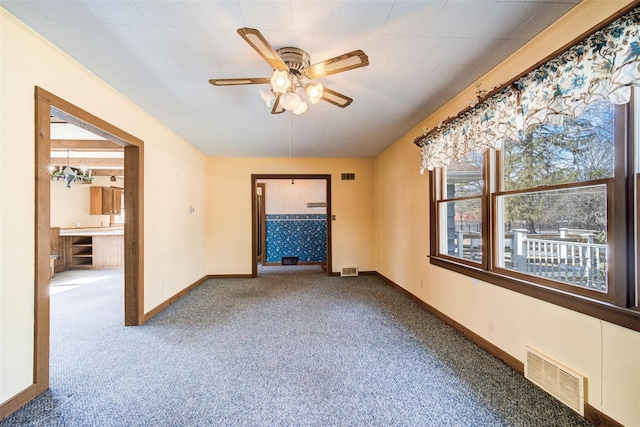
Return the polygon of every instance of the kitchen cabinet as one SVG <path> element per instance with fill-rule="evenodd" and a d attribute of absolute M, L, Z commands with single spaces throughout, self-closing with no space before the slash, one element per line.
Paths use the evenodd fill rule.
<path fill-rule="evenodd" d="M 90 188 L 90 215 L 117 215 L 121 214 L 121 205 L 122 189 L 115 187 L 102 187 L 94 186 Z"/>
<path fill-rule="evenodd" d="M 60 257 L 64 259 L 65 264 L 60 271 L 64 271 L 70 269 L 91 269 L 118 268 L 124 266 L 124 237 L 123 230 L 110 228 L 103 229 L 99 228 L 92 228 L 88 229 L 64 229 L 60 231 L 59 245 Z"/>

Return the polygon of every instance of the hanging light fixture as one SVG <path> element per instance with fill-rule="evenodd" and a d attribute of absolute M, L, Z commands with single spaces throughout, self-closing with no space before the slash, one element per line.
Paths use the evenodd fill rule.
<path fill-rule="evenodd" d="M 322 84 L 308 79 L 300 71 L 309 66 L 309 57 L 307 53 L 300 49 L 296 48 L 282 48 L 276 52 L 282 57 L 289 70 L 281 70 L 275 69 L 272 76 L 269 81 L 271 85 L 271 91 L 267 92 L 259 90 L 261 98 L 268 107 L 272 107 L 274 98 L 279 95 L 279 105 L 286 110 L 291 111 L 296 114 L 302 114 L 307 110 L 309 101 L 312 104 L 317 104 L 323 96 L 324 89 Z M 306 102 L 296 93 L 299 87 L 306 93 L 308 103 Z"/>
<path fill-rule="evenodd" d="M 70 189 L 70 183 L 74 181 L 76 176 L 76 172 L 72 169 L 70 167 L 70 151 L 72 150 L 67 150 L 67 165 L 63 172 L 64 172 L 64 179 L 66 183 L 66 187 Z"/>
<path fill-rule="evenodd" d="M 70 154 L 71 150 L 69 148 L 67 151 L 67 166 L 63 169 L 61 165 L 58 171 L 54 166 L 49 166 L 50 179 L 58 181 L 58 180 L 63 179 L 66 184 L 66 188 L 71 188 L 70 186 L 72 182 L 79 180 L 83 183 L 90 183 L 95 178 L 92 175 L 92 171 L 87 169 L 83 167 L 80 171 L 71 167 L 70 166 Z"/>
<path fill-rule="evenodd" d="M 305 89 L 310 102 L 313 104 L 317 104 L 323 96 L 323 85 L 320 83 L 310 83 Z"/>
<path fill-rule="evenodd" d="M 270 80 L 271 85 L 274 92 L 278 93 L 285 94 L 292 85 L 291 79 L 286 71 L 281 71 L 275 70 L 273 75 Z"/>
<path fill-rule="evenodd" d="M 265 103 L 267 107 L 271 108 L 272 104 L 275 99 L 275 98 L 274 94 L 272 90 L 266 91 L 264 91 L 260 89 L 259 91 L 261 98 Z"/>
<path fill-rule="evenodd" d="M 294 92 L 290 91 L 282 95 L 280 99 L 281 104 L 286 110 L 290 110 L 292 111 L 297 109 L 301 105 L 302 101 L 300 97 Z"/>
<path fill-rule="evenodd" d="M 294 108 L 293 113 L 298 115 L 303 113 L 307 110 L 308 106 L 309 105 L 305 102 L 301 102 L 299 106 L 295 109 Z"/>
<path fill-rule="evenodd" d="M 353 99 L 323 86 L 312 80 L 369 65 L 368 56 L 361 50 L 355 50 L 311 65 L 309 54 L 302 49 L 290 46 L 274 49 L 258 29 L 245 27 L 237 30 L 238 34 L 272 67 L 273 71 L 271 77 L 261 78 L 235 78 L 209 79 L 209 83 L 215 86 L 231 86 L 257 84 L 271 84 L 271 93 L 259 91 L 261 98 L 270 109 L 272 114 L 280 114 L 288 110 L 300 115 L 307 110 L 308 103 L 315 104 L 322 100 L 339 107 L 344 108 L 351 104 Z M 307 103 L 296 93 L 299 87 L 306 93 Z"/>

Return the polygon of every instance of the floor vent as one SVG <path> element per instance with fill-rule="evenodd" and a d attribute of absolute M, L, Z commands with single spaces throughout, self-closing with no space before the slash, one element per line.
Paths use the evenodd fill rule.
<path fill-rule="evenodd" d="M 358 276 L 358 268 L 356 267 L 343 267 L 341 271 L 341 276 Z"/>
<path fill-rule="evenodd" d="M 286 256 L 281 258 L 281 265 L 297 265 L 298 263 L 298 257 L 296 256 Z"/>
<path fill-rule="evenodd" d="M 582 375 L 527 346 L 527 350 L 525 366 L 525 377 L 562 402 L 578 413 L 584 416 L 584 409 L 586 378 Z"/>

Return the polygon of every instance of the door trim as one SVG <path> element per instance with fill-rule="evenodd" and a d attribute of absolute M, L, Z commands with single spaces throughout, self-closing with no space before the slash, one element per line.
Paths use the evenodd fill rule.
<path fill-rule="evenodd" d="M 265 212 L 266 204 L 266 187 L 264 183 L 259 183 L 255 186 L 261 189 L 261 191 L 259 211 L 256 212 L 257 217 L 256 219 L 258 227 L 259 233 L 256 234 L 258 240 L 257 243 L 256 250 L 260 249 L 260 255 L 258 259 L 263 265 L 266 260 L 265 256 L 266 244 L 266 216 Z M 256 204 L 256 210 L 258 207 Z"/>
<path fill-rule="evenodd" d="M 305 179 L 322 180 L 326 180 L 326 246 L 327 250 L 326 257 L 326 271 L 327 275 L 332 275 L 332 232 L 331 227 L 332 223 L 331 212 L 331 174 L 251 174 L 251 192 L 252 224 L 252 240 L 251 249 L 252 271 L 251 277 L 257 277 L 257 262 L 255 254 L 257 253 L 257 241 L 256 237 L 257 229 L 256 219 L 257 215 L 256 198 L 256 185 L 258 180 L 269 179 L 289 179 L 301 180 Z"/>
<path fill-rule="evenodd" d="M 34 375 L 35 395 L 42 393 L 49 387 L 49 369 L 50 347 L 49 337 L 50 323 L 49 273 L 50 225 L 50 182 L 48 166 L 50 162 L 50 117 L 52 108 L 69 116 L 69 120 L 88 129 L 96 130 L 124 147 L 125 157 L 125 202 L 127 206 L 127 219 L 125 223 L 125 310 L 124 324 L 128 326 L 144 323 L 143 264 L 144 221 L 143 214 L 143 182 L 144 168 L 143 141 L 37 86 L 35 90 L 35 259 L 35 299 L 34 303 L 35 321 Z"/>

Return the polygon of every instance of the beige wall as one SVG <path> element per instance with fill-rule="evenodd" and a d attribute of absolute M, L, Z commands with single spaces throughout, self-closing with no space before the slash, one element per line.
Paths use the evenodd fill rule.
<path fill-rule="evenodd" d="M 523 362 L 526 344 L 533 347 L 588 377 L 588 403 L 626 426 L 640 426 L 640 333 L 633 331 L 440 268 L 430 265 L 427 256 L 429 252 L 428 177 L 419 175 L 419 150 L 412 141 L 420 135 L 424 126 L 429 127 L 456 113 L 472 101 L 475 85 L 427 119 L 376 158 L 375 166 L 376 260 L 378 271 L 429 304 Z M 481 80 L 490 88 L 515 76 L 545 57 L 628 2 L 585 2 L 529 46 L 512 57 Z"/>
<path fill-rule="evenodd" d="M 4 402 L 32 384 L 34 341 L 34 209 L 35 205 L 34 174 L 34 87 L 39 86 L 145 141 L 144 157 L 145 167 L 144 176 L 145 230 L 144 252 L 145 268 L 145 311 L 149 310 L 205 275 L 204 243 L 206 158 L 199 152 L 139 108 L 0 8 L 0 36 L 2 41 L 0 75 L 0 365 L 0 402 Z M 196 208 L 191 214 L 189 206 Z"/>
<path fill-rule="evenodd" d="M 375 271 L 374 242 L 374 215 L 372 204 L 374 192 L 372 159 L 320 159 L 210 158 L 208 162 L 207 225 L 207 273 L 212 274 L 250 274 L 252 270 L 251 225 L 251 174 L 331 174 L 332 213 L 337 218 L 332 223 L 333 270 L 337 272 L 343 266 L 357 265 L 361 271 Z M 356 174 L 356 181 L 341 181 L 341 173 L 352 172 Z"/>

